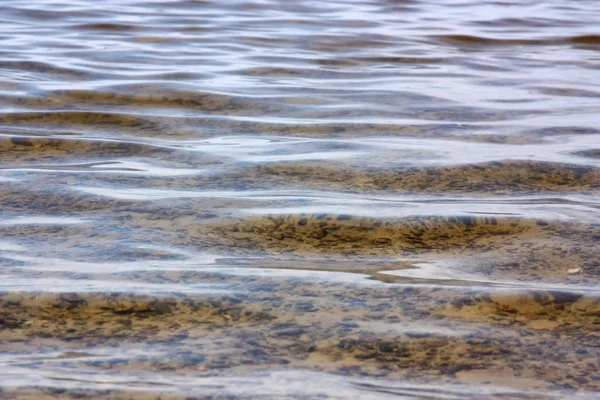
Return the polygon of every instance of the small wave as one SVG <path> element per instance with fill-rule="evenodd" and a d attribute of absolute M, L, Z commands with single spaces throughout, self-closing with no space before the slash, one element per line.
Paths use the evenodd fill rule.
<path fill-rule="evenodd" d="M 110 156 L 129 156 L 145 154 L 150 154 L 158 152 L 169 152 L 169 148 L 143 143 L 101 139 L 85 139 L 62 137 L 18 136 L 4 136 L 0 135 L 0 150 L 4 152 L 4 157 L 6 157 L 12 152 L 17 152 L 21 153 L 29 150 L 32 154 L 27 157 L 42 157 L 43 152 L 50 156 L 73 156 L 79 154 L 84 154 L 87 156 L 95 156 L 99 155 Z M 9 161 L 4 158 L 3 162 Z"/>
<path fill-rule="evenodd" d="M 454 35 L 436 35 L 431 37 L 444 42 L 465 46 L 514 46 L 535 45 L 539 46 L 544 45 L 562 45 L 567 44 L 590 45 L 596 45 L 600 44 L 600 36 L 596 35 L 585 35 L 562 38 L 536 39 L 504 39 L 470 35 L 452 34 Z"/>
<path fill-rule="evenodd" d="M 112 129 L 122 131 L 133 130 L 160 131 L 162 126 L 158 123 L 148 118 L 122 113 L 116 113 L 89 111 L 63 111 L 29 112 L 16 112 L 0 114 L 0 124 L 16 125 L 41 126 L 45 128 L 52 126 L 63 129 L 67 127 L 70 129 L 85 128 L 87 130 L 105 132 Z"/>
<path fill-rule="evenodd" d="M 106 23 L 88 23 L 86 24 L 79 24 L 69 25 L 68 29 L 78 30 L 103 31 L 115 32 L 126 31 L 136 31 L 140 30 L 140 27 L 130 24 Z"/>
<path fill-rule="evenodd" d="M 600 173 L 597 168 L 581 166 L 529 161 L 499 161 L 490 163 L 447 166 L 432 168 L 385 169 L 377 171 L 364 171 L 359 169 L 329 166 L 321 163 L 305 164 L 277 164 L 248 168 L 247 180 L 248 185 L 253 181 L 268 178 L 271 184 L 284 183 L 292 189 L 295 182 L 302 182 L 314 188 L 323 188 L 345 190 L 364 190 L 374 192 L 419 193 L 497 193 L 564 192 L 578 190 L 592 189 L 600 187 Z"/>
<path fill-rule="evenodd" d="M 595 158 L 600 158 L 600 149 L 592 149 L 588 150 L 585 150 L 573 153 L 573 154 L 584 157 Z"/>

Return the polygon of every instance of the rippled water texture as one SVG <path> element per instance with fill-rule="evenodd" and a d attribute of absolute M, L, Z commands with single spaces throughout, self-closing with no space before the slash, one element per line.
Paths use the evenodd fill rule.
<path fill-rule="evenodd" d="M 9 0 L 0 4 L 0 398 L 227 399 L 591 399 L 600 397 L 600 2 L 595 0 L 417 1 L 289 1 Z"/>

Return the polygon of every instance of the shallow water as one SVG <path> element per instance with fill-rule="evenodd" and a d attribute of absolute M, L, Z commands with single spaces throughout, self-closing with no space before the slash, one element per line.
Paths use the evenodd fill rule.
<path fill-rule="evenodd" d="M 0 398 L 60 398 L 413 399 L 593 399 L 600 394 L 600 5 L 597 1 L 257 1 L 10 1 L 0 4 Z"/>

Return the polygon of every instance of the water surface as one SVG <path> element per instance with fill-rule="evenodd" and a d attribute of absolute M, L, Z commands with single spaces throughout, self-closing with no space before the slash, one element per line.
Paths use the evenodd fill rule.
<path fill-rule="evenodd" d="M 600 5 L 595 1 L 194 1 L 190 0 L 36 1 L 11 0 L 0 3 L 0 398 L 231 399 L 593 399 L 600 393 Z"/>

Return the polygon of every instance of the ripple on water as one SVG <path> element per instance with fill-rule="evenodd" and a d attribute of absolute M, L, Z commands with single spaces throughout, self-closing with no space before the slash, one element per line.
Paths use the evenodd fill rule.
<path fill-rule="evenodd" d="M 598 256 L 600 166 L 597 1 L 416 2 L 378 1 L 309 2 L 245 1 L 240 2 L 123 0 L 106 4 L 66 0 L 61 2 L 17 0 L 0 4 L 0 398 L 228 398 L 593 399 L 600 390 L 599 339 L 600 260 Z"/>

